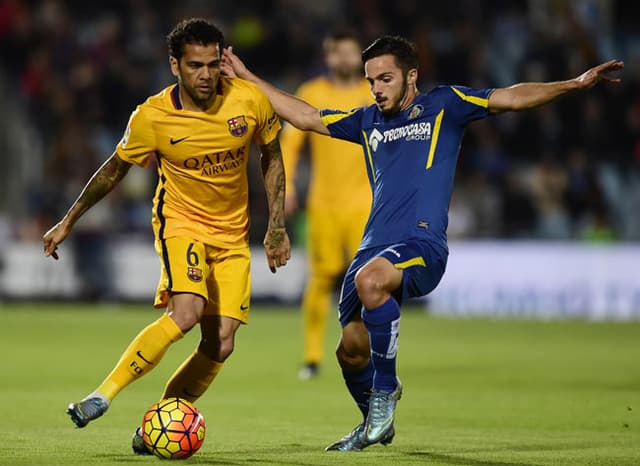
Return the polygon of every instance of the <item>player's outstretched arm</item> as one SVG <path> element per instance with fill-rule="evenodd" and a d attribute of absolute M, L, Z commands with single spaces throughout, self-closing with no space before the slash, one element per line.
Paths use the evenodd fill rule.
<path fill-rule="evenodd" d="M 276 137 L 272 142 L 261 146 L 261 164 L 268 204 L 269 214 L 269 221 L 264 241 L 264 246 L 269 267 L 272 273 L 276 273 L 276 268 L 285 265 L 290 258 L 290 242 L 285 226 L 285 216 L 284 209 L 286 184 L 284 166 L 279 141 Z"/>
<path fill-rule="evenodd" d="M 82 215 L 115 187 L 122 179 L 130 169 L 131 164 L 122 160 L 115 152 L 94 174 L 86 185 L 78 198 L 73 204 L 61 221 L 60 221 L 43 235 L 44 253 L 46 257 L 50 256 L 57 260 L 58 256 L 56 251 L 59 244 L 63 242 L 70 232 L 73 226 Z"/>
<path fill-rule="evenodd" d="M 624 62 L 612 60 L 589 69 L 578 77 L 570 80 L 544 83 L 521 83 L 505 88 L 496 89 L 489 98 L 489 110 L 495 113 L 506 111 L 518 111 L 533 108 L 550 102 L 561 96 L 574 91 L 588 89 L 592 87 L 600 81 L 606 81 L 614 83 L 619 83 L 621 79 L 612 77 L 607 74 L 624 68 Z"/>
<path fill-rule="evenodd" d="M 286 120 L 299 129 L 307 131 L 312 131 L 329 136 L 329 132 L 325 125 L 322 123 L 319 110 L 306 102 L 292 95 L 282 91 L 252 73 L 244 64 L 237 55 L 233 53 L 232 47 L 226 47 L 223 52 L 221 67 L 222 71 L 228 76 L 233 77 L 238 77 L 252 82 L 259 86 L 267 96 L 271 102 L 274 109 L 279 116 Z"/>

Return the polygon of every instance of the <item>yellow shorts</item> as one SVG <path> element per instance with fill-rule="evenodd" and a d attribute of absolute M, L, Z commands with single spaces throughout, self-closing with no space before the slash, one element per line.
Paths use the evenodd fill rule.
<path fill-rule="evenodd" d="M 168 304 L 170 293 L 192 293 L 202 296 L 207 302 L 205 314 L 231 317 L 244 323 L 248 322 L 250 299 L 250 250 L 248 246 L 240 249 L 223 249 L 212 246 L 184 237 L 176 237 L 155 241 L 155 248 L 160 258 L 161 266 L 161 273 L 154 304 L 155 308 L 165 308 Z"/>
<path fill-rule="evenodd" d="M 325 275 L 334 277 L 344 272 L 354 256 L 360 244 L 369 212 L 368 208 L 349 212 L 336 212 L 320 210 L 309 210 L 307 216 L 307 247 L 309 267 L 311 274 Z"/>

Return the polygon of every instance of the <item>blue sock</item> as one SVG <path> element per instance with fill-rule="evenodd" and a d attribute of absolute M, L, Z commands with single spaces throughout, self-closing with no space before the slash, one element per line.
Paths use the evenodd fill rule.
<path fill-rule="evenodd" d="M 374 368 L 373 387 L 376 391 L 392 392 L 397 386 L 396 369 L 396 357 L 398 346 L 398 341 L 400 317 L 400 309 L 396 300 L 391 296 L 386 302 L 374 309 L 363 309 L 362 317 L 369 334 L 371 350 L 371 359 Z"/>
<path fill-rule="evenodd" d="M 347 387 L 352 397 L 355 401 L 362 413 L 365 420 L 368 413 L 369 405 L 369 398 L 373 380 L 374 370 L 371 359 L 366 367 L 356 372 L 345 372 L 343 369 L 343 377 Z"/>

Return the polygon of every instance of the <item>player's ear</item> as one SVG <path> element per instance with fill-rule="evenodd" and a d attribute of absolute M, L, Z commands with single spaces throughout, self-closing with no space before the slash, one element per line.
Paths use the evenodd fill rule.
<path fill-rule="evenodd" d="M 415 85 L 417 82 L 418 74 L 418 70 L 415 68 L 413 68 L 408 71 L 407 76 L 407 84 L 410 85 Z"/>
<path fill-rule="evenodd" d="M 179 77 L 179 64 L 178 59 L 172 56 L 169 56 L 169 61 L 172 74 L 176 77 Z"/>

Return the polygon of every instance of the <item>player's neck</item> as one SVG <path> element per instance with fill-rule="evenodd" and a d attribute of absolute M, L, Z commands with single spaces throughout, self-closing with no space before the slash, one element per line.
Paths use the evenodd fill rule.
<path fill-rule="evenodd" d="M 214 103 L 216 96 L 215 92 L 208 101 L 194 101 L 191 97 L 185 90 L 182 85 L 179 85 L 179 96 L 181 104 L 183 109 L 186 110 L 198 112 L 206 112 Z"/>
<path fill-rule="evenodd" d="M 410 107 L 415 99 L 419 94 L 420 93 L 417 88 L 413 87 L 408 89 L 401 103 L 399 112 L 400 111 L 401 112 L 405 110 Z"/>

